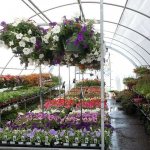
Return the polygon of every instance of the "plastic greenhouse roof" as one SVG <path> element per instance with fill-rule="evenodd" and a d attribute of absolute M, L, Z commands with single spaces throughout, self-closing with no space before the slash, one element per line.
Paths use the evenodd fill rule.
<path fill-rule="evenodd" d="M 150 30 L 149 26 L 150 22 L 150 11 L 149 7 L 150 5 L 150 0 L 104 0 L 104 39 L 107 47 L 109 51 L 114 51 L 122 55 L 128 59 L 133 65 L 138 66 L 145 65 L 150 67 Z M 1 0 L 0 13 L 0 21 L 13 22 L 15 18 L 29 18 L 34 20 L 39 24 L 47 24 L 52 21 L 60 22 L 63 16 L 67 16 L 69 18 L 82 13 L 85 19 L 96 19 L 99 23 L 100 17 L 100 0 Z M 1 53 L 0 58 L 0 74 L 11 74 L 13 69 L 13 74 L 27 74 L 35 72 L 38 72 L 38 68 L 34 66 L 30 66 L 25 70 L 24 65 L 20 65 L 20 62 L 18 58 L 14 57 L 10 50 L 4 50 L 4 48 L 0 48 Z M 94 24 L 96 29 L 100 30 L 100 24 Z M 43 70 L 47 71 L 48 67 L 42 66 Z"/>

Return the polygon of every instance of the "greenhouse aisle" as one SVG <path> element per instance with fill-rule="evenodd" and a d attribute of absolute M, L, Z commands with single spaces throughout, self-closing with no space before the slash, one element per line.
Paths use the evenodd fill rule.
<path fill-rule="evenodd" d="M 146 135 L 144 129 L 144 128 L 140 122 L 139 118 L 135 116 L 129 116 L 124 113 L 124 111 L 117 109 L 119 108 L 119 104 L 116 103 L 115 100 L 108 100 L 109 113 L 110 115 L 111 120 L 111 124 L 114 128 L 114 129 L 111 140 L 112 140 L 112 143 L 111 150 L 150 150 L 150 136 Z"/>

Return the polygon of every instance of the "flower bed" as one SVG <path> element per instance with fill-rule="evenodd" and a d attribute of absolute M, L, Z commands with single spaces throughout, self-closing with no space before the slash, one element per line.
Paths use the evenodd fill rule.
<path fill-rule="evenodd" d="M 101 131 L 98 127 L 98 129 L 95 129 L 91 128 L 90 130 L 86 130 L 85 128 L 81 130 L 77 130 L 75 129 L 69 128 L 65 130 L 57 130 L 51 129 L 47 131 L 34 128 L 33 130 L 10 130 L 3 128 L 5 129 L 0 128 L 0 139 L 1 145 L 4 144 L 10 145 L 14 144 L 21 145 L 26 145 L 26 146 L 30 145 L 47 146 L 52 146 L 50 147 L 57 146 L 62 146 L 60 147 L 66 146 L 64 143 L 68 143 L 67 146 L 71 146 L 75 145 L 76 143 L 76 146 L 85 146 L 93 146 L 90 144 L 94 144 L 94 147 L 99 147 L 100 145 L 99 146 L 101 139 Z M 110 144 L 110 140 L 111 130 L 107 129 L 105 132 L 105 143 Z M 108 146 L 107 144 L 106 147 Z"/>

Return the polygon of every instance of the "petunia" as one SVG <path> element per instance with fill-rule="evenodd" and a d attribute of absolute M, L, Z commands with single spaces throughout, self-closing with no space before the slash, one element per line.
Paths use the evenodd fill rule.
<path fill-rule="evenodd" d="M 20 48 L 21 47 L 25 47 L 26 43 L 25 42 L 21 40 L 19 43 Z"/>
<path fill-rule="evenodd" d="M 16 38 L 19 39 L 21 39 L 23 36 L 23 34 L 21 33 L 17 34 L 16 33 Z"/>
<path fill-rule="evenodd" d="M 31 43 L 35 44 L 36 42 L 36 37 L 31 37 L 30 40 Z"/>

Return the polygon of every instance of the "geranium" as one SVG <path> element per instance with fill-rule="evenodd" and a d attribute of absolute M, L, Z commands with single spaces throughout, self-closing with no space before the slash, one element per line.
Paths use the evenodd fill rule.
<path fill-rule="evenodd" d="M 40 63 L 45 63 L 45 61 L 49 61 L 50 62 L 53 58 L 53 52 L 51 51 L 52 45 L 52 40 L 51 32 L 37 26 L 34 21 L 28 20 L 18 20 L 13 23 L 7 24 L 1 23 L 2 27 L 3 25 L 3 30 L 1 31 L 0 40 L 1 45 L 4 44 L 8 46 L 8 47 L 12 49 L 12 52 L 20 57 L 21 63 L 25 63 L 27 67 L 28 63 L 37 63 L 37 65 L 42 64 Z"/>

